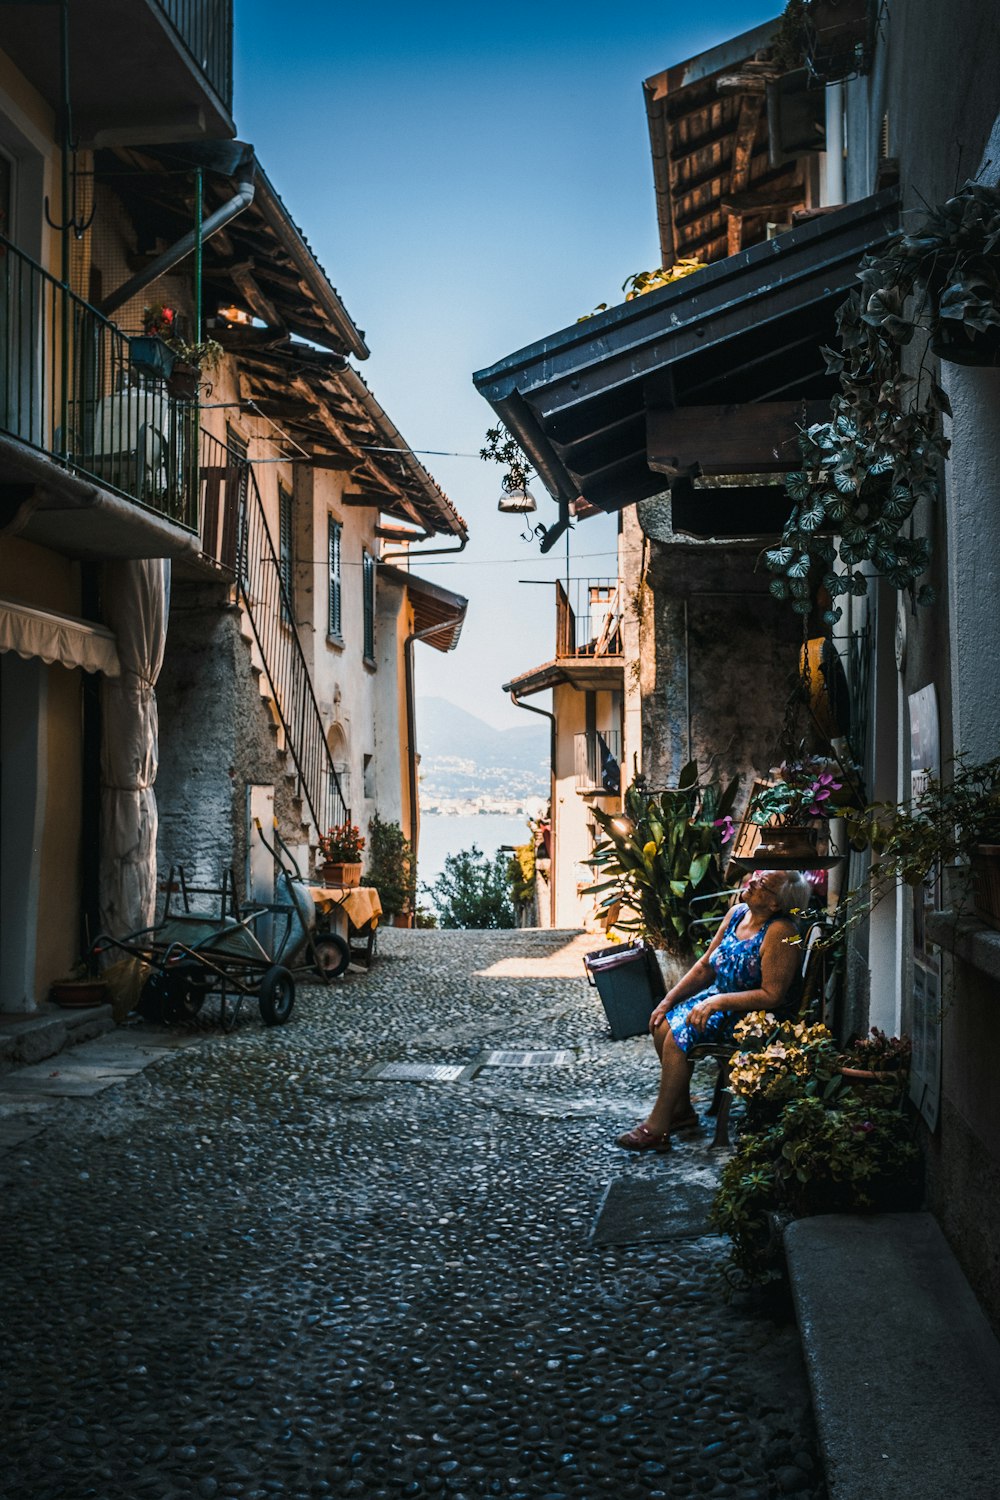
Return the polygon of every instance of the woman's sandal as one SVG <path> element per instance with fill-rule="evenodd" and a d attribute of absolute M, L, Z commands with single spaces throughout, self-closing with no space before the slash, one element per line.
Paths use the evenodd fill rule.
<path fill-rule="evenodd" d="M 651 1132 L 644 1124 L 639 1124 L 631 1130 L 618 1137 L 616 1143 L 621 1148 L 636 1151 L 654 1150 L 661 1153 L 671 1150 L 670 1131 L 658 1133 Z"/>
<path fill-rule="evenodd" d="M 684 1130 L 689 1130 L 700 1128 L 701 1123 L 700 1118 L 696 1111 L 693 1109 L 682 1116 L 674 1118 L 671 1122 L 671 1128 L 673 1131 Z"/>

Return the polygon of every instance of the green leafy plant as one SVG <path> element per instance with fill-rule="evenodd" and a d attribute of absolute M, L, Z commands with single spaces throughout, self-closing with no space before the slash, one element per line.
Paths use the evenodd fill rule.
<path fill-rule="evenodd" d="M 376 812 L 369 822 L 369 869 L 361 884 L 378 889 L 383 911 L 389 916 L 410 910 L 413 905 L 415 890 L 411 846 L 398 823 L 382 820 Z"/>
<path fill-rule="evenodd" d="M 499 852 L 491 858 L 474 845 L 467 849 L 446 857 L 442 874 L 427 889 L 433 902 L 441 928 L 473 928 L 496 929 L 512 928 L 517 924 L 509 887 L 506 856 Z"/>
<path fill-rule="evenodd" d="M 842 1065 L 879 1072 L 908 1072 L 912 1056 L 912 1041 L 905 1033 L 900 1036 L 890 1036 L 873 1025 L 868 1035 L 852 1042 L 842 1056 L 841 1061 Z"/>
<path fill-rule="evenodd" d="M 528 459 L 516 438 L 502 425 L 487 430 L 484 444 L 479 455 L 482 460 L 497 463 L 505 470 L 501 478 L 501 487 L 507 495 L 525 491 L 534 472 Z"/>
<path fill-rule="evenodd" d="M 919 1186 L 919 1156 L 903 1114 L 901 1084 L 867 1086 L 859 1095 L 841 1071 L 847 1066 L 873 1067 L 861 1057 L 893 1058 L 903 1083 L 909 1056 L 908 1040 L 873 1031 L 869 1045 L 859 1043 L 844 1055 L 827 1027 L 802 1020 L 780 1022 L 760 1011 L 738 1022 L 729 1082 L 735 1095 L 745 1101 L 746 1113 L 736 1152 L 724 1168 L 711 1214 L 712 1224 L 733 1239 L 731 1265 L 751 1281 L 767 1281 L 779 1275 L 772 1221 L 824 1213 L 915 1208 Z"/>
<path fill-rule="evenodd" d="M 788 1100 L 775 1123 L 763 1130 L 743 1133 L 733 1156 L 724 1166 L 709 1218 L 714 1227 L 732 1238 L 731 1266 L 751 1282 L 764 1282 L 781 1277 L 772 1227 L 772 1216 L 799 1218 L 818 1214 L 904 1210 L 918 1207 L 920 1186 L 920 1157 L 901 1111 L 848 1091 L 841 1091 L 833 1107 L 816 1095 L 803 1094 Z"/>
<path fill-rule="evenodd" d="M 949 781 L 928 773 L 923 789 L 913 798 L 899 803 L 877 802 L 849 814 L 850 835 L 858 848 L 870 845 L 873 852 L 872 899 L 901 882 L 918 887 L 935 864 L 969 860 L 980 843 L 1000 844 L 1000 756 L 981 763 L 971 763 L 960 753 L 951 762 L 952 773 Z"/>
<path fill-rule="evenodd" d="M 755 793 L 750 802 L 749 814 L 751 822 L 759 826 L 808 824 L 838 816 L 840 808 L 836 794 L 843 790 L 838 761 L 814 755 L 803 760 L 782 762 L 777 780 Z"/>
<path fill-rule="evenodd" d="M 625 791 L 623 814 L 609 814 L 595 807 L 592 814 L 605 834 L 589 861 L 598 879 L 587 891 L 601 897 L 597 910 L 610 915 L 615 907 L 623 907 L 634 915 L 615 918 L 616 927 L 642 935 L 651 945 L 679 955 L 701 951 L 711 938 L 710 921 L 706 923 L 707 938 L 699 938 L 692 926 L 695 919 L 721 917 L 728 897 L 722 878 L 722 846 L 734 833 L 731 814 L 738 788 L 738 779 L 723 787 L 716 777 L 702 781 L 695 761 L 683 767 L 677 787 L 657 794 L 636 783 Z"/>
<path fill-rule="evenodd" d="M 211 370 L 215 367 L 224 354 L 223 346 L 210 338 L 197 343 L 190 343 L 178 337 L 173 337 L 166 340 L 168 346 L 176 355 L 178 359 L 201 369 Z"/>
<path fill-rule="evenodd" d="M 635 273 L 628 277 L 622 285 L 626 302 L 683 279 L 697 271 L 704 269 L 705 263 L 697 258 L 690 257 L 677 259 L 670 267 Z M 608 303 L 600 303 L 590 313 L 577 318 L 578 323 L 585 321 L 608 308 Z"/>

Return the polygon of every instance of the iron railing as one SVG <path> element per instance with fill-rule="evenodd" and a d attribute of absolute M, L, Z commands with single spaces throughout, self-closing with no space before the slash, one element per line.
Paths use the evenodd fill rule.
<path fill-rule="evenodd" d="M 0 235 L 0 429 L 87 478 L 193 530 L 197 530 L 197 405 L 171 397 L 162 381 L 135 368 L 130 340 L 119 328 Z"/>
<path fill-rule="evenodd" d="M 232 72 L 233 0 L 157 0 L 157 4 L 169 21 L 178 38 L 227 108 L 231 110 L 233 94 Z"/>
<path fill-rule="evenodd" d="M 575 735 L 575 770 L 578 790 L 599 790 L 614 796 L 620 791 L 621 781 L 620 761 L 621 755 L 621 737 L 619 731 L 607 729 L 581 732 Z"/>
<path fill-rule="evenodd" d="M 574 579 L 556 583 L 557 617 L 557 657 L 621 655 L 622 650 L 621 624 L 622 620 L 622 595 L 620 582 L 614 578 Z"/>
<path fill-rule="evenodd" d="M 215 461 L 202 464 L 208 502 L 205 506 L 206 541 L 217 539 L 221 561 L 234 567 L 241 602 L 246 611 L 289 752 L 295 767 L 298 790 L 317 834 L 325 834 L 332 825 L 349 821 L 350 814 L 327 741 L 308 666 L 294 623 L 293 600 L 282 573 L 281 561 L 273 541 L 252 463 L 230 452 L 219 440 L 209 439 L 202 453 Z"/>

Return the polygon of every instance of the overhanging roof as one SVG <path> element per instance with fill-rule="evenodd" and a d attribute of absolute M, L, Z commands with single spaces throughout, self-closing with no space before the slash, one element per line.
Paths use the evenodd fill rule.
<path fill-rule="evenodd" d="M 580 691 L 596 691 L 620 687 L 623 679 L 624 659 L 620 657 L 600 657 L 559 658 L 529 670 L 503 685 L 503 691 L 519 697 L 528 696 L 566 684 Z"/>
<path fill-rule="evenodd" d="M 669 268 L 679 258 L 693 257 L 708 263 L 765 239 L 768 221 L 788 222 L 795 209 L 809 203 L 807 151 L 822 149 L 824 142 L 819 121 L 823 112 L 822 90 L 805 88 L 805 71 L 781 78 L 782 69 L 769 61 L 779 22 L 777 18 L 644 80 L 644 92 L 652 156 L 662 265 Z M 791 95 L 795 95 L 799 127 L 792 150 L 783 150 L 781 123 Z M 735 245 L 730 243 L 730 209 L 740 223 Z"/>
<path fill-rule="evenodd" d="M 898 193 L 891 189 L 832 211 L 671 284 L 564 329 L 474 375 L 474 383 L 530 457 L 548 491 L 565 505 L 579 498 L 610 512 L 666 489 L 665 479 L 647 464 L 646 417 L 648 409 L 820 399 L 833 393 L 837 385 L 826 372 L 821 346 L 835 341 L 835 310 L 854 286 L 861 258 L 882 243 L 897 225 Z"/>
<path fill-rule="evenodd" d="M 443 652 L 451 651 L 457 646 L 468 607 L 468 600 L 463 597 L 391 564 L 378 563 L 378 580 L 393 583 L 406 589 L 414 612 L 414 628 L 424 642 Z"/>

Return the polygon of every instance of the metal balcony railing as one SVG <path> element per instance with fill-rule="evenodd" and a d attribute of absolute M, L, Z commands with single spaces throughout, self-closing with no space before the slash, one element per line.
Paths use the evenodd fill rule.
<path fill-rule="evenodd" d="M 233 0 L 155 0 L 159 7 L 170 22 L 178 37 L 227 109 L 231 109 L 233 92 L 232 73 Z"/>
<path fill-rule="evenodd" d="M 200 442 L 204 552 L 234 572 L 241 602 L 249 621 L 296 776 L 297 789 L 316 833 L 325 833 L 333 825 L 349 821 L 350 813 L 326 736 L 309 669 L 296 629 L 293 600 L 271 532 L 252 463 L 205 433 Z"/>
<path fill-rule="evenodd" d="M 614 578 L 570 579 L 567 584 L 556 582 L 557 618 L 557 657 L 599 656 L 621 655 L 622 595 L 620 581 Z"/>
<path fill-rule="evenodd" d="M 0 430 L 39 450 L 80 475 L 193 530 L 197 529 L 197 406 L 171 397 L 162 381 L 138 372 L 132 364 L 129 339 L 120 329 L 0 235 Z"/>
<path fill-rule="evenodd" d="M 575 735 L 575 766 L 577 789 L 581 791 L 602 791 L 608 795 L 617 795 L 621 788 L 621 738 L 619 730 L 584 731 Z"/>

